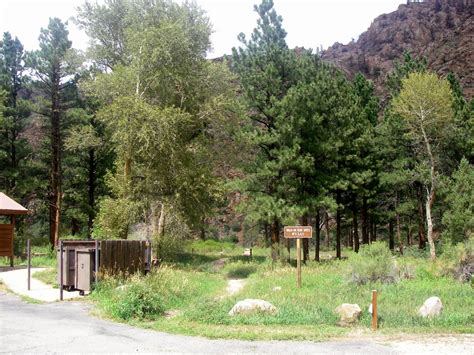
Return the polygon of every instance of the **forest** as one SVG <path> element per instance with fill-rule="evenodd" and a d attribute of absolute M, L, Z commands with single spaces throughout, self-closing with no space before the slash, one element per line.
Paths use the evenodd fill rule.
<path fill-rule="evenodd" d="M 335 66 L 322 60 L 318 51 L 287 46 L 283 19 L 276 13 L 272 0 L 264 0 L 254 8 L 260 17 L 251 36 L 239 35 L 241 45 L 230 55 L 217 60 L 207 60 L 212 26 L 204 11 L 194 2 L 177 3 L 166 0 L 106 0 L 103 4 L 87 1 L 73 14 L 75 22 L 87 33 L 92 43 L 85 53 L 74 49 L 68 37 L 67 23 L 52 17 L 39 34 L 39 50 L 27 51 L 15 34 L 4 33 L 0 43 L 0 190 L 29 209 L 30 213 L 18 221 L 17 251 L 23 248 L 26 238 L 54 247 L 60 239 L 82 239 L 145 238 L 153 241 L 157 258 L 166 259 L 169 252 L 179 250 L 185 240 L 220 239 L 239 242 L 248 247 L 256 245 L 270 247 L 273 260 L 285 260 L 291 246 L 282 236 L 285 225 L 313 225 L 313 239 L 303 241 L 303 259 L 320 261 L 320 250 L 335 250 L 338 259 L 346 247 L 357 253 L 361 245 L 383 240 L 394 253 L 424 253 L 432 259 L 456 243 L 472 246 L 474 237 L 474 100 L 465 97 L 455 72 L 442 77 L 428 69 L 429 59 L 410 52 L 394 62 L 394 70 L 387 75 L 381 95 L 376 95 L 373 83 L 360 74 L 350 78 Z"/>

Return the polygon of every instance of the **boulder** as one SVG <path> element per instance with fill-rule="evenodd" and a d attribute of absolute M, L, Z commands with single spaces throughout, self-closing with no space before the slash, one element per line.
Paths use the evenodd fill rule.
<path fill-rule="evenodd" d="M 335 310 L 335 312 L 339 315 L 340 319 L 339 324 L 343 326 L 349 325 L 355 323 L 360 317 L 362 312 L 360 307 L 356 304 L 349 304 L 345 303 L 338 306 Z"/>
<path fill-rule="evenodd" d="M 278 311 L 272 304 L 264 300 L 254 299 L 245 299 L 245 300 L 237 302 L 228 313 L 231 317 L 232 316 L 239 314 L 265 313 L 270 314 L 274 314 Z"/>
<path fill-rule="evenodd" d="M 433 317 L 438 316 L 441 314 L 443 307 L 442 303 L 440 299 L 440 298 L 434 296 L 429 298 L 428 298 L 420 308 L 418 312 L 420 316 L 424 317 L 424 318 L 428 317 L 429 318 Z"/>

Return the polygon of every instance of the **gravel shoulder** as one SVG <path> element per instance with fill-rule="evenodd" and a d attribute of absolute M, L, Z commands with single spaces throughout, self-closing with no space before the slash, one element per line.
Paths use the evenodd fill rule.
<path fill-rule="evenodd" d="M 139 352 L 152 353 L 203 353 L 207 354 L 238 353 L 274 353 L 352 354 L 473 354 L 474 344 L 474 335 L 446 336 L 423 336 L 421 340 L 377 336 L 372 338 L 355 336 L 348 339 L 326 342 L 258 341 L 222 340 L 212 340 L 200 337 L 193 337 L 169 334 L 136 328 L 127 325 L 96 318 L 89 314 L 92 306 L 88 303 L 71 301 L 45 304 L 27 304 L 14 295 L 0 291 L 0 353 L 135 353 Z"/>

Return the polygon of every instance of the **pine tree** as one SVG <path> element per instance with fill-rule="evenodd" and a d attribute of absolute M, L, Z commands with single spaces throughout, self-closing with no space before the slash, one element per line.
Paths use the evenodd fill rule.
<path fill-rule="evenodd" d="M 60 219 L 63 193 L 62 188 L 62 162 L 64 133 L 63 135 L 65 104 L 65 93 L 72 83 L 70 75 L 75 75 L 79 63 L 71 47 L 72 43 L 68 38 L 68 32 L 65 25 L 57 18 L 51 18 L 47 28 L 41 30 L 39 41 L 40 49 L 29 54 L 28 59 L 28 66 L 33 70 L 34 74 L 38 79 L 35 83 L 38 104 L 40 113 L 49 119 L 49 127 L 50 161 L 51 165 L 49 172 L 50 178 L 48 195 L 50 235 L 50 242 L 52 246 L 57 245 L 59 238 L 61 217 Z"/>
<path fill-rule="evenodd" d="M 302 211 L 296 212 L 292 210 L 292 206 L 285 201 L 285 196 L 294 191 L 285 182 L 285 165 L 288 157 L 295 157 L 290 147 L 285 147 L 281 142 L 285 139 L 283 130 L 279 126 L 279 116 L 281 112 L 281 103 L 291 87 L 298 82 L 298 73 L 296 63 L 296 54 L 288 48 L 285 39 L 286 33 L 282 26 L 282 18 L 276 14 L 272 0 L 264 0 L 260 5 L 253 7 L 259 16 L 256 27 L 248 41 L 243 34 L 238 35 L 243 47 L 233 50 L 232 67 L 238 75 L 242 89 L 244 101 L 248 111 L 249 121 L 243 133 L 245 139 L 257 150 L 255 160 L 246 166 L 246 178 L 242 180 L 240 188 L 244 195 L 245 206 L 249 218 L 268 225 L 272 249 L 272 256 L 275 261 L 279 256 L 280 231 L 283 219 L 302 215 Z"/>
<path fill-rule="evenodd" d="M 25 120 L 29 116 L 30 112 L 26 98 L 28 94 L 24 87 L 24 83 L 26 79 L 24 72 L 24 54 L 23 47 L 18 38 L 13 39 L 7 31 L 0 42 L 0 90 L 4 90 L 6 96 L 5 98 L 3 114 L 4 118 L 0 127 L 0 136 L 3 137 L 0 144 L 0 168 L 1 166 L 0 183 L 1 189 L 5 191 L 9 194 L 18 198 L 22 198 L 25 193 L 25 185 L 28 174 L 26 171 L 26 157 L 29 153 L 29 147 L 26 141 L 21 137 L 26 125 Z"/>

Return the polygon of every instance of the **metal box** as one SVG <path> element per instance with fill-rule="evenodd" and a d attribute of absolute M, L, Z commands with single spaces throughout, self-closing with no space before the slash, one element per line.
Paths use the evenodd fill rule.
<path fill-rule="evenodd" d="M 73 290 L 75 286 L 75 248 L 65 247 L 63 251 L 63 288 Z M 59 249 L 57 254 L 58 276 L 58 283 L 60 283 L 60 264 L 61 258 Z"/>
<path fill-rule="evenodd" d="M 95 263 L 95 253 L 94 249 L 75 249 L 75 289 L 79 290 L 82 294 L 86 291 L 91 291 L 91 285 L 94 279 L 94 272 L 93 274 Z"/>

